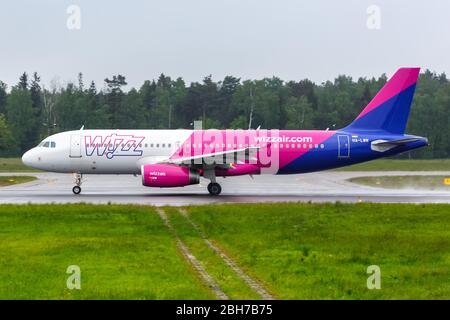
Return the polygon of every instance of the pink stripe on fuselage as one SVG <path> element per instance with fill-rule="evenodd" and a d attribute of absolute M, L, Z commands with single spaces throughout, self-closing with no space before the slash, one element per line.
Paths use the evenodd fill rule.
<path fill-rule="evenodd" d="M 359 115 L 356 119 L 360 118 L 377 107 L 398 94 L 415 83 L 416 83 L 419 74 L 420 68 L 400 68 L 393 76 L 383 87 L 378 93 Z"/>
<path fill-rule="evenodd" d="M 280 130 L 280 136 L 296 137 L 300 136 L 312 138 L 312 142 L 308 142 L 290 143 L 290 148 L 286 148 L 286 143 L 283 148 L 279 150 L 279 167 L 282 168 L 290 163 L 307 152 L 316 150 L 318 151 L 322 150 L 319 145 L 336 133 L 335 131 L 309 130 Z M 292 148 L 292 144 L 301 144 L 301 148 Z M 318 148 L 315 148 L 317 144 Z M 306 148 L 303 146 L 306 145 Z"/>
<path fill-rule="evenodd" d="M 226 151 L 242 149 L 248 147 L 254 147 L 260 144 L 261 150 L 257 152 L 258 158 L 257 166 L 261 167 L 266 167 L 265 162 L 261 160 L 259 152 L 270 154 L 272 165 L 278 169 L 285 166 L 307 152 L 316 150 L 321 151 L 320 144 L 336 133 L 336 131 L 304 130 L 197 130 L 192 133 L 189 138 L 185 141 L 171 157 L 171 159 L 189 158 L 190 157 Z"/>

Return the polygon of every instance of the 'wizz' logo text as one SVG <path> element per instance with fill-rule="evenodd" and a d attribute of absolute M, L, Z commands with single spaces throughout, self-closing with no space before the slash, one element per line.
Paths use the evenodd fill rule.
<path fill-rule="evenodd" d="M 139 156 L 143 155 L 142 144 L 144 137 L 129 135 L 122 135 L 112 134 L 105 136 L 85 136 L 85 146 L 86 156 L 90 156 L 94 155 L 101 156 L 105 156 L 109 159 L 118 156 Z"/>

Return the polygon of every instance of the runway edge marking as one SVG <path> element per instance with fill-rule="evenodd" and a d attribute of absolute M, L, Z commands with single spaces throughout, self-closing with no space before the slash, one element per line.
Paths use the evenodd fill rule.
<path fill-rule="evenodd" d="M 214 293 L 218 299 L 223 300 L 229 300 L 229 297 L 225 294 L 217 283 L 209 273 L 205 269 L 201 264 L 199 260 L 194 256 L 177 234 L 176 231 L 170 223 L 168 218 L 163 209 L 159 208 L 155 208 L 157 212 L 165 224 L 175 237 L 178 247 L 181 251 L 186 260 L 189 262 L 200 275 L 203 281 Z"/>
<path fill-rule="evenodd" d="M 215 253 L 221 257 L 226 264 L 250 287 L 259 295 L 266 300 L 275 300 L 275 297 L 273 296 L 256 281 L 247 274 L 224 252 L 212 242 L 208 239 L 205 233 L 201 231 L 197 224 L 190 218 L 187 211 L 183 208 L 178 208 L 179 211 L 189 222 L 199 234 L 210 249 L 212 249 Z"/>

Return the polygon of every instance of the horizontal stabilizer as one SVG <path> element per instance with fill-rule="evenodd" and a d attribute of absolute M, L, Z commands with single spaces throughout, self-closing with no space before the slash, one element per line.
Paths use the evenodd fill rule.
<path fill-rule="evenodd" d="M 375 151 L 382 152 L 388 151 L 389 150 L 395 147 L 407 144 L 408 143 L 419 141 L 423 139 L 424 138 L 403 138 L 405 139 L 391 140 L 378 140 L 372 141 L 371 145 L 371 149 Z"/>

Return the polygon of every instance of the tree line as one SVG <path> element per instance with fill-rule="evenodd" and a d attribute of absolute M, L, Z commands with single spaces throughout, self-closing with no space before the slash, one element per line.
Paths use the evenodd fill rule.
<path fill-rule="evenodd" d="M 386 74 L 376 78 L 360 78 L 354 81 L 350 76 L 340 75 L 332 81 L 317 84 L 307 79 L 287 82 L 275 77 L 258 80 L 243 80 L 229 75 L 220 81 L 214 81 L 210 75 L 201 81 L 188 84 L 181 78 L 173 79 L 161 73 L 158 79 L 145 81 L 139 88 L 124 89 L 127 84 L 125 76 L 119 74 L 105 79 L 103 89 L 98 90 L 94 81 L 85 86 L 82 72 L 78 76 L 78 82 L 50 88 L 43 88 L 39 75 L 22 73 L 17 84 L 9 88 L 0 80 L 0 156 L 17 156 L 34 146 L 46 136 L 62 131 L 78 129 L 83 125 L 86 129 L 117 128 L 123 129 L 134 128 L 145 129 L 192 128 L 193 121 L 202 119 L 204 128 L 255 128 L 259 126 L 266 129 L 339 129 L 349 124 L 387 81 Z M 448 158 L 450 154 L 450 84 L 445 74 L 438 74 L 427 70 L 420 75 L 407 129 L 409 133 L 428 137 L 432 146 L 404 155 L 415 158 Z"/>

